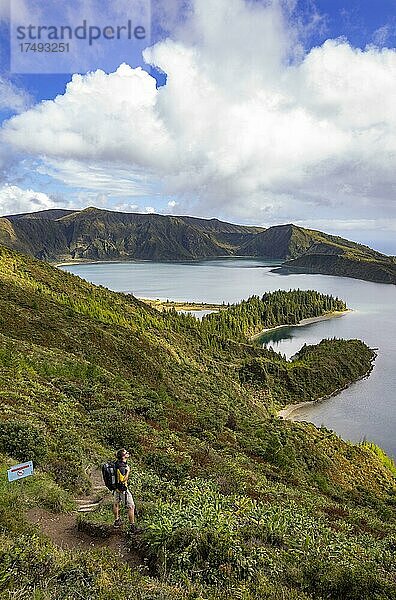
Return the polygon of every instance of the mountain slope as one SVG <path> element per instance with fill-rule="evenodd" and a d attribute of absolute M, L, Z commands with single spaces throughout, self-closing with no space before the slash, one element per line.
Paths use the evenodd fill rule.
<path fill-rule="evenodd" d="M 244 254 L 255 256 L 270 256 L 274 258 L 293 259 L 304 254 L 344 254 L 349 252 L 353 252 L 362 257 L 371 257 L 375 259 L 379 259 L 385 257 L 382 254 L 365 246 L 345 239 L 337 236 L 333 236 L 319 231 L 302 228 L 292 224 L 273 226 L 258 234 L 243 247 Z"/>
<path fill-rule="evenodd" d="M 257 235 L 246 243 L 241 250 L 242 254 L 257 256 L 266 256 L 287 260 L 278 271 L 285 272 L 296 270 L 303 273 L 316 273 L 349 277 L 381 283 L 396 283 L 396 261 L 391 257 L 386 256 L 364 245 L 349 241 L 340 237 L 327 234 L 314 230 L 306 229 L 290 224 L 279 226 L 274 226 Z"/>
<path fill-rule="evenodd" d="M 312 238 L 307 230 L 289 224 L 289 225 L 274 226 L 258 234 L 252 239 L 247 242 L 241 249 L 241 253 L 250 256 L 266 256 L 270 258 L 279 259 L 293 258 L 300 255 L 308 249 L 312 243 Z"/>
<path fill-rule="evenodd" d="M 292 271 L 306 273 L 314 273 L 359 279 L 379 283 L 385 283 L 396 284 L 396 262 L 385 258 L 379 260 L 373 259 L 365 259 L 355 255 L 347 253 L 342 255 L 328 255 L 321 253 L 315 253 L 307 252 L 307 253 L 290 261 L 286 261 L 279 271 L 284 272 Z"/>
<path fill-rule="evenodd" d="M 19 215 L 3 218 L 0 227 L 0 241 L 11 248 L 23 251 L 39 258 L 49 260 L 85 259 L 89 260 L 130 259 L 177 260 L 215 257 L 233 254 L 238 247 L 253 236 L 260 228 L 239 226 L 221 222 L 215 219 L 209 220 L 184 217 L 122 213 L 89 208 L 81 211 L 44 211 L 30 215 Z"/>
<path fill-rule="evenodd" d="M 290 224 L 271 227 L 267 229 L 235 225 L 214 219 L 208 220 L 185 216 L 148 215 L 107 211 L 90 207 L 81 211 L 51 210 L 36 213 L 4 217 L 0 219 L 0 242 L 8 247 L 48 261 L 73 260 L 129 260 L 134 259 L 178 261 L 240 255 L 286 260 L 285 268 L 308 273 L 318 273 L 351 277 L 377 282 L 396 283 L 396 260 L 355 242 L 310 229 L 306 229 Z"/>
<path fill-rule="evenodd" d="M 55 220 L 67 215 L 73 214 L 76 210 L 64 209 L 48 209 L 30 213 L 22 213 L 14 215 L 9 215 L 4 217 L 12 221 L 17 221 L 26 219 L 43 220 Z"/>
<path fill-rule="evenodd" d="M 349 600 L 392 597 L 392 536 L 394 532 L 394 481 L 380 451 L 377 456 L 370 448 L 345 442 L 328 430 L 305 423 L 284 422 L 276 417 L 277 410 L 286 403 L 322 396 L 363 375 L 370 367 L 374 353 L 358 340 L 326 340 L 317 346 L 305 348 L 291 361 L 247 342 L 229 339 L 233 328 L 211 333 L 196 319 L 170 312 L 159 313 L 132 297 L 97 287 L 40 261 L 0 246 L 0 458 L 2 469 L 20 460 L 34 459 L 36 475 L 19 487 L 7 488 L 3 475 L 0 482 L 0 593 L 49 599 L 53 598 L 187 600 L 193 597 L 227 600 L 231 597 L 308 600 L 331 597 Z M 151 571 L 132 572 L 108 552 L 68 553 L 54 547 L 26 522 L 23 508 L 44 505 L 68 511 L 67 490 L 86 489 L 85 468 L 111 457 L 118 446 L 130 448 L 132 459 L 131 485 L 141 510 L 142 534 L 126 536 L 131 547 L 137 543 Z M 111 520 L 111 495 L 91 517 L 90 528 Z M 303 293 L 278 292 L 276 298 L 290 300 L 290 311 Z M 314 312 L 322 299 L 326 308 L 329 299 L 315 295 Z M 235 326 L 236 306 L 229 313 Z M 123 577 L 107 576 L 118 569 Z M 250 302 L 242 308 L 246 319 Z"/>

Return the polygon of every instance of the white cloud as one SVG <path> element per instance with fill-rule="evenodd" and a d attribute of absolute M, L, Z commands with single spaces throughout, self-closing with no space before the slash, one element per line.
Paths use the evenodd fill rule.
<path fill-rule="evenodd" d="M 337 231 L 347 232 L 354 231 L 372 231 L 377 230 L 391 232 L 396 232 L 396 219 L 362 219 L 357 218 L 346 220 L 338 219 L 320 219 L 298 220 L 294 223 L 303 227 L 309 227 L 333 233 Z"/>
<path fill-rule="evenodd" d="M 125 213 L 132 212 L 144 212 L 139 205 L 126 202 L 122 202 L 124 203 L 119 203 L 113 206 L 112 205 L 112 210 L 118 211 L 121 212 L 127 212 Z"/>
<path fill-rule="evenodd" d="M 59 208 L 82 209 L 89 205 L 94 205 L 104 209 L 108 208 L 109 199 L 107 195 L 102 193 L 96 194 L 88 194 L 80 193 L 76 197 L 68 199 L 52 196 L 42 192 L 38 192 L 31 189 L 24 189 L 18 186 L 5 184 L 0 189 L 0 216 L 44 210 L 54 208 Z M 149 214 L 156 212 L 154 208 L 149 206 L 143 207 L 137 204 L 126 201 L 119 203 L 113 204 L 110 209 L 121 212 L 135 212 Z"/>
<path fill-rule="evenodd" d="M 108 75 L 100 70 L 85 76 L 74 75 L 63 96 L 57 96 L 54 101 L 44 101 L 19 117 L 15 117 L 6 124 L 5 135 L 15 146 L 33 154 L 39 154 L 58 159 L 89 161 L 93 159 L 140 166 L 152 166 L 158 168 L 164 160 L 164 155 L 170 143 L 169 139 L 153 109 L 156 96 L 155 80 L 140 68 L 132 69 L 126 65 L 121 65 L 117 71 Z"/>
<path fill-rule="evenodd" d="M 9 155 L 7 151 L 7 147 L 4 145 L 0 145 L 0 184 L 5 180 L 8 174 L 8 170 L 11 166 Z"/>
<path fill-rule="evenodd" d="M 5 109 L 17 112 L 22 112 L 27 108 L 31 101 L 29 94 L 25 91 L 19 88 L 10 81 L 0 75 L 0 111 Z"/>
<path fill-rule="evenodd" d="M 156 90 L 155 80 L 142 70 L 123 65 L 113 73 L 96 72 L 74 76 L 64 95 L 40 104 L 8 121 L 3 128 L 3 139 L 19 149 L 44 160 L 46 172 L 68 184 L 122 196 L 152 194 L 154 182 L 164 195 L 175 197 L 179 204 L 197 214 L 268 222 L 317 217 L 350 220 L 357 211 L 364 220 L 395 215 L 396 115 L 393 102 L 396 95 L 396 50 L 369 47 L 364 50 L 354 49 L 344 40 L 329 40 L 299 59 L 301 48 L 297 34 L 275 1 L 268 6 L 240 0 L 195 0 L 190 18 L 174 33 L 176 41 L 168 39 L 145 51 L 145 60 L 168 74 L 167 85 Z"/>
<path fill-rule="evenodd" d="M 95 162 L 72 160 L 47 159 L 43 164 L 38 165 L 36 169 L 39 174 L 49 176 L 69 186 L 90 190 L 94 190 L 109 194 L 114 197 L 131 196 L 140 196 L 149 194 L 153 187 L 153 182 L 149 175 L 142 170 L 136 168 L 133 172 L 124 166 L 119 166 L 114 162 L 103 163 Z"/>
<path fill-rule="evenodd" d="M 377 29 L 373 34 L 372 38 L 374 43 L 378 46 L 382 46 L 386 44 L 391 34 L 390 27 L 388 24 L 385 25 Z"/>
<path fill-rule="evenodd" d="M 0 188 L 0 214 L 2 215 L 23 213 L 25 212 L 36 211 L 59 207 L 59 203 L 44 193 L 40 192 L 36 192 L 30 189 L 21 189 L 20 187 L 13 185 L 5 185 Z"/>

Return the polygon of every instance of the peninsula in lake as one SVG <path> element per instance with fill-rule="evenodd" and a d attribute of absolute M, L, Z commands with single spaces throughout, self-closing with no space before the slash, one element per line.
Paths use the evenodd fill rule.
<path fill-rule="evenodd" d="M 316 273 L 348 277 L 381 283 L 396 283 L 396 259 L 354 242 L 318 231 L 287 224 L 264 228 L 231 224 L 217 219 L 204 219 L 187 216 L 169 216 L 154 214 L 122 213 L 89 207 L 83 210 L 71 210 L 55 209 L 0 218 L 0 243 L 10 248 L 47 261 L 139 260 L 172 261 L 192 260 L 232 256 L 250 256 L 277 259 L 282 262 L 281 271 L 288 272 Z"/>

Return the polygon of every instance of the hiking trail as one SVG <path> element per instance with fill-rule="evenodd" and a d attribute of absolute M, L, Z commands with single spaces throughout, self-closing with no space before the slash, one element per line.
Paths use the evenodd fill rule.
<path fill-rule="evenodd" d="M 103 483 L 101 470 L 97 468 L 91 468 L 87 473 L 91 482 L 91 491 L 87 496 L 74 498 L 77 508 L 71 513 L 55 513 L 40 507 L 34 507 L 27 511 L 27 518 L 29 522 L 38 526 L 41 532 L 49 538 L 54 544 L 63 549 L 91 550 L 101 548 L 108 548 L 115 553 L 132 568 L 136 568 L 145 564 L 137 550 L 132 549 L 127 546 L 123 530 L 109 529 L 110 533 L 108 537 L 103 537 L 80 530 L 77 525 L 77 517 L 79 513 L 91 512 L 98 508 L 105 498 L 109 497 L 109 492 Z"/>

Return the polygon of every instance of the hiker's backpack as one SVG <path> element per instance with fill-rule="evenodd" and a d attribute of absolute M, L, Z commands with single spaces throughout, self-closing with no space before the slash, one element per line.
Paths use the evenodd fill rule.
<path fill-rule="evenodd" d="M 102 474 L 104 482 L 107 488 L 111 491 L 113 491 L 117 489 L 116 466 L 114 462 L 107 462 L 102 465 Z"/>

